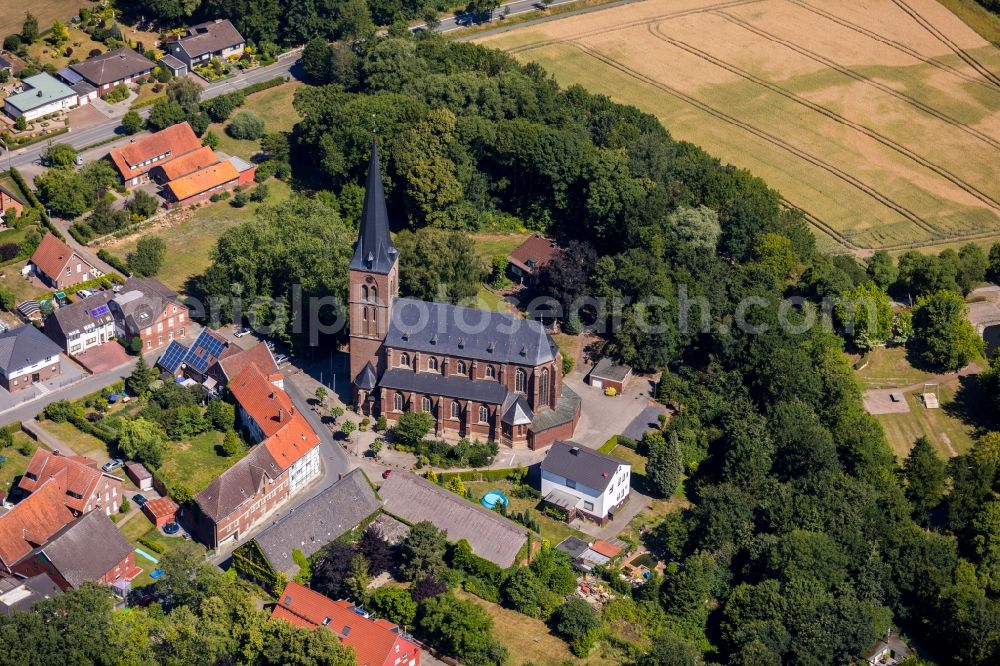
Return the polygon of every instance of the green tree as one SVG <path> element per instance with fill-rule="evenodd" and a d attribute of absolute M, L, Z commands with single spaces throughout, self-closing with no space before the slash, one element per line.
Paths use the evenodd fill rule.
<path fill-rule="evenodd" d="M 422 442 L 434 426 L 433 416 L 425 412 L 405 412 L 398 419 L 393 429 L 393 436 L 395 440 L 407 446 L 415 446 Z"/>
<path fill-rule="evenodd" d="M 191 116 L 197 113 L 200 109 L 201 87 L 192 80 L 188 78 L 175 78 L 167 85 L 166 90 L 167 103 L 175 104 L 181 108 L 186 116 Z"/>
<path fill-rule="evenodd" d="M 162 266 L 166 253 L 166 244 L 163 238 L 155 236 L 145 236 L 138 241 L 135 251 L 128 254 L 127 261 L 129 269 L 140 276 L 149 277 L 156 275 Z"/>
<path fill-rule="evenodd" d="M 314 396 L 318 403 L 321 407 L 325 405 L 325 402 L 328 396 L 328 390 L 324 386 L 320 386 L 315 389 Z"/>
<path fill-rule="evenodd" d="M 133 219 L 137 221 L 145 220 L 155 214 L 159 206 L 157 198 L 142 190 L 136 189 L 125 205 L 125 209 L 131 213 Z"/>
<path fill-rule="evenodd" d="M 919 298 L 913 311 L 913 334 L 910 342 L 916 349 L 919 357 L 928 367 L 943 371 L 954 371 L 964 366 L 977 356 L 985 354 L 985 345 L 967 318 L 968 308 L 961 296 L 951 292 L 940 291 Z"/>
<path fill-rule="evenodd" d="M 119 427 L 117 438 L 117 446 L 119 450 L 126 458 L 137 460 L 150 467 L 157 468 L 161 464 L 164 451 L 163 440 L 163 433 L 159 425 L 155 423 L 142 418 L 123 420 Z"/>
<path fill-rule="evenodd" d="M 423 227 L 415 232 L 404 230 L 395 237 L 395 244 L 400 253 L 400 289 L 404 295 L 427 300 L 446 300 L 454 303 L 474 297 L 487 274 L 475 251 L 475 245 L 467 234 Z"/>
<path fill-rule="evenodd" d="M 383 586 L 376 589 L 369 599 L 369 606 L 379 615 L 405 628 L 412 627 L 416 619 L 417 611 L 417 604 L 407 590 L 396 587 Z"/>
<path fill-rule="evenodd" d="M 443 570 L 445 566 L 444 558 L 447 545 L 444 532 L 426 520 L 415 524 L 400 545 L 400 570 L 405 580 L 414 581 L 425 576 L 437 577 Z"/>
<path fill-rule="evenodd" d="M 130 110 L 122 117 L 121 124 L 126 135 L 133 135 L 142 130 L 144 122 L 136 110 Z"/>
<path fill-rule="evenodd" d="M 214 149 L 218 148 L 220 141 L 219 137 L 213 131 L 207 131 L 202 137 L 202 145 Z"/>
<path fill-rule="evenodd" d="M 181 122 L 185 121 L 185 112 L 183 108 L 176 103 L 165 100 L 160 100 L 154 104 L 147 119 L 146 123 L 149 128 L 154 131 L 162 130 Z"/>
<path fill-rule="evenodd" d="M 929 440 L 923 436 L 917 439 L 903 465 L 903 472 L 906 483 L 905 492 L 913 507 L 915 516 L 922 522 L 926 522 L 930 512 L 940 504 L 945 494 L 947 477 L 946 463 L 937 454 Z"/>
<path fill-rule="evenodd" d="M 49 32 L 48 40 L 54 47 L 58 48 L 69 39 L 69 34 L 66 25 L 60 21 L 56 20 L 52 25 Z"/>
<path fill-rule="evenodd" d="M 645 654 L 641 662 L 646 666 L 695 666 L 700 663 L 700 656 L 696 648 L 687 642 L 668 633 L 662 633 L 654 639 L 650 651 Z"/>
<path fill-rule="evenodd" d="M 680 207 L 668 216 L 666 222 L 670 236 L 675 242 L 680 243 L 688 247 L 714 252 L 721 234 L 721 228 L 717 213 L 704 205 L 697 208 Z"/>
<path fill-rule="evenodd" d="M 303 50 L 302 59 L 303 72 L 312 83 L 322 85 L 330 82 L 331 56 L 331 50 L 326 40 L 321 37 L 315 37 L 307 42 Z"/>
<path fill-rule="evenodd" d="M 133 396 L 140 397 L 144 396 L 150 389 L 150 370 L 142 354 L 139 354 L 134 368 L 130 375 L 125 379 L 125 388 L 128 393 Z"/>
<path fill-rule="evenodd" d="M 368 4 L 365 0 L 344 0 L 339 6 L 336 19 L 334 23 L 334 31 L 338 38 L 350 40 L 362 39 L 370 35 L 375 30 Z"/>
<path fill-rule="evenodd" d="M 243 443 L 237 434 L 234 430 L 226 430 L 221 447 L 222 451 L 226 456 L 231 457 L 238 455 L 243 451 L 244 447 Z"/>
<path fill-rule="evenodd" d="M 259 139 L 264 135 L 265 129 L 265 122 L 261 117 L 251 111 L 243 110 L 236 113 L 234 117 L 226 127 L 226 133 L 235 139 L 248 140 L 255 140 Z"/>
<path fill-rule="evenodd" d="M 221 399 L 213 399 L 208 404 L 205 415 L 215 430 L 222 432 L 234 429 L 236 425 L 235 407 L 231 404 Z"/>
<path fill-rule="evenodd" d="M 29 12 L 26 12 L 21 31 L 20 36 L 23 41 L 28 44 L 32 44 L 39 36 L 39 27 L 38 22 L 35 16 Z"/>
<path fill-rule="evenodd" d="M 17 298 L 15 293 L 9 288 L 4 286 L 0 286 L 0 308 L 8 312 L 12 311 L 16 306 Z"/>
<path fill-rule="evenodd" d="M 432 643 L 447 654 L 453 655 L 471 666 L 501 666 L 505 659 L 496 657 L 501 656 L 494 648 L 492 635 L 493 621 L 483 608 L 473 602 L 458 599 L 451 595 L 445 594 L 429 598 L 422 602 L 418 626 L 430 639 Z M 506 658 L 505 649 L 502 656 Z"/>
<path fill-rule="evenodd" d="M 985 280 L 989 264 L 987 257 L 980 246 L 974 243 L 968 243 L 960 248 L 958 254 L 958 263 L 956 277 L 956 281 L 962 293 L 967 294 Z"/>
<path fill-rule="evenodd" d="M 841 294 L 835 305 L 834 312 L 839 325 L 843 327 L 856 347 L 863 350 L 869 350 L 885 343 L 891 335 L 893 320 L 892 306 L 887 294 L 872 282 L 867 282 Z"/>
<path fill-rule="evenodd" d="M 988 591 L 995 594 L 1000 590 L 1000 501 L 990 500 L 983 506 L 973 523 L 974 541 L 975 552 L 979 559 L 978 571 Z"/>
<path fill-rule="evenodd" d="M 350 594 L 350 598 L 361 604 L 366 604 L 367 600 L 367 589 L 371 581 L 368 562 L 364 556 L 360 554 L 356 554 L 351 562 L 351 569 L 346 581 L 346 585 Z"/>
<path fill-rule="evenodd" d="M 893 258 L 886 250 L 878 250 L 866 261 L 866 272 L 875 284 L 882 290 L 886 290 L 895 283 L 898 276 L 898 271 Z"/>
<path fill-rule="evenodd" d="M 683 466 L 683 459 L 677 434 L 672 432 L 666 438 L 661 431 L 650 431 L 643 436 L 643 442 L 649 452 L 646 467 L 646 477 L 649 490 L 659 496 L 665 498 L 671 497 L 677 489 L 681 477 Z"/>
<path fill-rule="evenodd" d="M 599 617 L 592 607 L 583 598 L 573 597 L 558 607 L 553 615 L 553 626 L 556 632 L 568 642 L 579 657 L 587 654 L 598 636 L 602 625 Z"/>
<path fill-rule="evenodd" d="M 44 166 L 49 167 L 58 167 L 71 168 L 75 165 L 78 153 L 74 147 L 65 143 L 55 143 L 48 146 L 41 156 L 41 161 Z"/>

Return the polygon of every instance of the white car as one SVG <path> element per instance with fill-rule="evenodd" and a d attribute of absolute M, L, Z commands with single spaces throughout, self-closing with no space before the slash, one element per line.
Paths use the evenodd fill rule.
<path fill-rule="evenodd" d="M 234 337 L 239 338 L 243 337 L 247 335 L 252 331 L 246 328 L 239 328 L 234 331 Z"/>

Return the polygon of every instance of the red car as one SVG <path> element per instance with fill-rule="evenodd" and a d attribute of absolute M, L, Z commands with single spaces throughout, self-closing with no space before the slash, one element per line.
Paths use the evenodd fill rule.
<path fill-rule="evenodd" d="M 393 471 L 390 469 L 386 469 L 382 474 L 382 478 L 384 479 L 388 479 Z"/>

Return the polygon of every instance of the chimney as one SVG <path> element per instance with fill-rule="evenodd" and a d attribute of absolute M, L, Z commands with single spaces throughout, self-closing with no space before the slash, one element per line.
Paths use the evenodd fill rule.
<path fill-rule="evenodd" d="M 577 447 L 572 447 L 570 450 L 570 454 L 576 456 L 580 455 L 579 454 L 579 448 Z"/>

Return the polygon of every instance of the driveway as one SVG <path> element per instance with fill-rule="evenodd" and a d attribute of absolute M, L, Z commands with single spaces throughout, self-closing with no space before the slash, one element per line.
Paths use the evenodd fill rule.
<path fill-rule="evenodd" d="M 651 378 L 637 375 L 630 381 L 622 395 L 613 397 L 605 396 L 601 390 L 591 387 L 583 380 L 592 367 L 584 365 L 563 379 L 565 383 L 582 398 L 582 404 L 580 420 L 572 440 L 591 448 L 599 448 L 613 436 L 625 433 L 634 420 L 648 408 L 659 405 L 652 399 L 653 383 Z"/>

